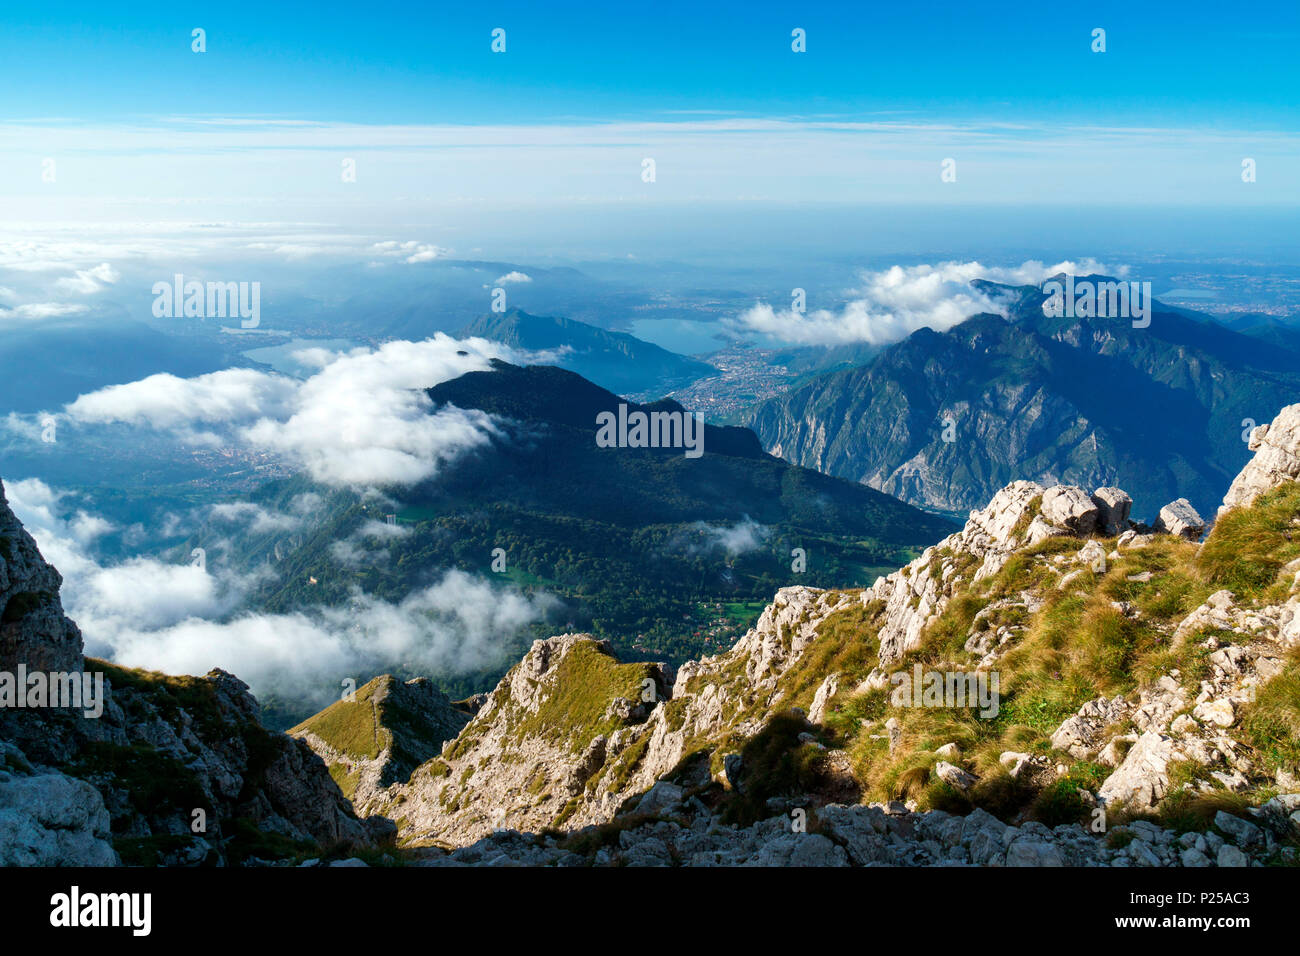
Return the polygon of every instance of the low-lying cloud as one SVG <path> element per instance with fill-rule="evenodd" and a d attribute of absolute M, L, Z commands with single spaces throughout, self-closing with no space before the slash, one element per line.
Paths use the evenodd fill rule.
<path fill-rule="evenodd" d="M 6 492 L 14 512 L 32 534 L 46 559 L 64 574 L 62 597 L 65 611 L 82 628 L 87 654 L 130 666 L 178 674 L 203 674 L 218 667 L 238 675 L 258 694 L 270 693 L 317 707 L 337 697 L 340 679 L 402 669 L 427 674 L 461 674 L 499 665 L 521 631 L 559 603 L 546 593 L 531 596 L 457 570 L 446 570 L 438 580 L 394 603 L 354 590 L 347 606 L 316 606 L 289 613 L 255 613 L 239 609 L 249 590 L 274 570 L 238 574 L 211 556 L 205 565 L 172 563 L 143 555 L 110 564 L 96 550 L 96 539 L 114 528 L 112 523 L 70 503 L 71 494 L 30 479 L 7 483 Z M 309 520 L 309 496 L 301 496 L 284 512 L 217 506 L 211 516 L 244 524 L 254 530 L 268 522 L 278 527 L 285 519 Z M 374 522 L 357 532 L 358 539 L 389 539 L 404 532 Z"/>
<path fill-rule="evenodd" d="M 337 696 L 340 679 L 396 670 L 435 674 L 461 674 L 500 664 L 512 638 L 544 614 L 556 600 L 548 595 L 527 596 L 517 591 L 498 588 L 483 579 L 458 570 L 449 570 L 435 583 L 393 603 L 356 591 L 347 607 L 320 606 L 285 614 L 249 613 L 220 622 L 195 616 L 158 628 L 123 627 L 112 636 L 112 658 L 122 664 L 177 673 L 203 674 L 215 666 L 235 673 L 257 693 L 270 692 L 319 705 Z"/>
<path fill-rule="evenodd" d="M 119 281 L 122 275 L 110 263 L 106 262 L 92 268 L 76 271 L 74 276 L 62 278 L 56 281 L 55 288 L 61 291 L 84 295 L 93 294 Z"/>
<path fill-rule="evenodd" d="M 924 327 L 942 332 L 981 312 L 1003 313 L 1006 307 L 1000 298 L 971 286 L 972 281 L 982 279 L 1013 285 L 1037 285 L 1059 273 L 1082 275 L 1097 273 L 1124 277 L 1127 267 L 1110 267 L 1092 259 L 1046 264 L 1031 260 L 1013 268 L 987 267 L 977 262 L 946 262 L 936 265 L 894 266 L 886 270 L 862 272 L 862 286 L 849 292 L 850 300 L 838 311 L 822 309 L 799 312 L 790 307 L 779 311 L 767 303 L 758 303 L 727 324 L 737 331 L 761 333 L 786 343 L 797 345 L 891 344 Z"/>
<path fill-rule="evenodd" d="M 706 554 L 719 548 L 730 558 L 759 549 L 770 535 L 770 528 L 745 516 L 733 524 L 713 524 L 700 521 L 690 526 L 695 538 L 688 547 L 688 554 Z"/>

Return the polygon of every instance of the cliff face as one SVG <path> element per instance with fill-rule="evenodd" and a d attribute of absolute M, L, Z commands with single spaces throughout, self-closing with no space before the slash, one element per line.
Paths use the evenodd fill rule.
<path fill-rule="evenodd" d="M 1185 501 L 1163 507 L 1155 528 L 1130 521 L 1131 499 L 1122 491 L 1012 482 L 951 536 L 870 588 L 855 593 L 783 588 L 752 630 L 728 652 L 684 665 L 675 676 L 656 664 L 619 664 L 602 644 L 578 634 L 538 642 L 443 753 L 388 790 L 384 806 L 407 846 L 445 847 L 416 851 L 426 863 L 687 863 L 1205 865 L 1295 860 L 1300 812 L 1300 490 L 1293 448 L 1300 433 L 1300 405 L 1288 407 L 1259 437 L 1257 458 L 1243 473 L 1210 535 Z M 932 701 L 898 689 L 930 673 L 984 678 L 994 693 L 977 708 L 939 695 Z"/>
<path fill-rule="evenodd" d="M 0 670 L 13 671 L 20 662 L 34 670 L 57 671 L 73 671 L 81 668 L 82 638 L 77 626 L 64 616 L 59 596 L 62 579 L 57 571 L 43 560 L 35 543 L 9 508 L 0 484 Z"/>
<path fill-rule="evenodd" d="M 126 669 L 82 656 L 81 632 L 64 615 L 58 593 L 61 582 L 0 496 L 0 604 L 4 605 L 0 673 L 8 676 L 10 693 L 23 692 L 18 675 L 81 674 L 102 675 L 102 708 L 49 706 L 53 700 L 18 708 L 10 698 L 0 710 L 0 865 L 188 864 L 248 861 L 333 845 L 369 843 L 386 831 L 386 821 L 359 822 L 320 760 L 305 744 L 261 727 L 257 703 L 241 680 L 218 669 L 203 677 L 176 677 Z"/>

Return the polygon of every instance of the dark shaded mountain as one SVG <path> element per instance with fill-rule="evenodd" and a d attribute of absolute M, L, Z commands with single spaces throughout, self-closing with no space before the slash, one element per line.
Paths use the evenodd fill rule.
<path fill-rule="evenodd" d="M 692 521 L 723 522 L 748 518 L 756 522 L 804 528 L 817 533 L 870 538 L 890 547 L 926 545 L 947 523 L 889 497 L 807 469 L 795 467 L 763 451 L 754 433 L 746 428 L 705 425 L 704 454 L 698 459 L 686 458 L 682 449 L 598 448 L 595 443 L 597 414 L 616 411 L 624 400 L 571 372 L 544 366 L 519 367 L 495 361 L 493 371 L 469 373 L 428 390 L 435 403 L 477 409 L 514 420 L 510 440 L 496 444 L 490 455 L 467 458 L 427 487 L 414 492 L 444 498 L 461 494 L 608 522 L 625 526 Z M 649 404 L 626 403 L 629 411 L 685 411 L 672 399 Z"/>
<path fill-rule="evenodd" d="M 321 490 L 323 522 L 309 531 L 233 541 L 229 552 L 252 564 L 272 560 L 278 575 L 253 602 L 265 610 L 284 611 L 315 604 L 347 604 L 357 589 L 392 602 L 438 581 L 450 567 L 477 574 L 494 583 L 550 593 L 560 599 L 553 618 L 502 651 L 502 668 L 533 638 L 563 630 L 592 630 L 633 656 L 652 653 L 678 662 L 703 648 L 725 646 L 751 624 L 773 589 L 784 585 L 863 586 L 952 530 L 952 523 L 860 485 L 791 465 L 764 452 L 748 429 L 705 426 L 703 456 L 688 459 L 680 448 L 603 448 L 596 445 L 596 415 L 624 401 L 572 372 L 548 366 L 519 367 L 498 361 L 492 371 L 472 372 L 428 390 L 434 402 L 498 415 L 500 433 L 488 447 L 466 453 L 421 486 L 387 489 L 389 503 L 350 492 Z M 433 675 L 453 697 L 488 689 L 503 670 L 471 675 Z M 278 509 L 311 485 L 302 476 L 269 486 L 259 500 Z M 404 534 L 367 537 L 368 523 L 382 518 L 393 513 Z M 344 562 L 336 545 L 349 541 L 368 551 L 364 562 Z M 680 405 L 664 400 L 651 405 L 628 404 L 630 411 L 680 411 Z M 504 556 L 505 570 L 492 567 L 495 548 Z M 804 549 L 806 565 L 797 567 L 793 549 Z"/>
<path fill-rule="evenodd" d="M 1005 287 L 983 282 L 1003 295 L 1008 316 L 980 314 L 942 334 L 925 328 L 887 350 L 868 365 L 821 376 L 784 395 L 758 405 L 742 417 L 770 451 L 794 462 L 879 488 L 913 503 L 954 511 L 978 507 L 1007 482 L 1021 478 L 1042 482 L 1123 486 L 1147 509 L 1181 496 L 1209 515 L 1249 454 L 1242 432 L 1300 396 L 1300 353 L 1155 305 L 1149 328 L 1134 328 L 1129 319 L 1046 317 L 1041 307 L 1046 298 L 1036 287 Z"/>
<path fill-rule="evenodd" d="M 531 351 L 554 350 L 552 364 L 570 370 L 618 394 L 665 393 L 716 372 L 713 367 L 694 359 L 679 355 L 626 333 L 608 331 L 573 319 L 532 315 L 516 308 L 503 313 L 491 313 L 481 316 L 458 333 L 460 337 L 476 336 Z"/>

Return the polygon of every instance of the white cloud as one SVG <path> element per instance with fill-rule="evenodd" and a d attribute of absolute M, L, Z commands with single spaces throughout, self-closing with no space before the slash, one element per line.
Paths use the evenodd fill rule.
<path fill-rule="evenodd" d="M 60 291 L 69 292 L 86 295 L 95 293 L 109 285 L 115 284 L 121 277 L 120 273 L 110 264 L 106 262 L 90 269 L 77 270 L 74 277 L 62 278 L 55 283 L 55 287 Z"/>
<path fill-rule="evenodd" d="M 217 503 L 211 510 L 213 517 L 221 521 L 246 525 L 249 530 L 255 533 L 264 533 L 294 530 L 302 526 L 304 519 L 302 515 L 292 515 L 270 510 L 252 502 Z"/>
<path fill-rule="evenodd" d="M 799 313 L 790 308 L 779 311 L 766 303 L 758 303 L 727 324 L 734 329 L 761 333 L 788 343 L 800 345 L 833 345 L 860 342 L 882 345 L 901 340 L 922 327 L 944 331 L 980 312 L 1003 313 L 1005 307 L 1000 300 L 971 286 L 972 280 L 981 279 L 1016 285 L 1038 284 L 1059 273 L 1127 275 L 1128 267 L 1111 267 L 1091 259 L 1046 265 L 1032 260 L 1013 268 L 986 267 L 977 262 L 946 262 L 935 265 L 894 266 L 886 270 L 861 273 L 863 285 L 849 293 L 853 298 L 838 311 L 820 309 Z"/>
<path fill-rule="evenodd" d="M 732 557 L 758 549 L 770 534 L 770 528 L 744 516 L 741 520 L 731 525 L 711 524 L 704 522 L 697 522 L 692 525 L 692 530 L 703 536 L 704 541 L 702 545 L 697 542 L 692 544 L 688 550 L 692 553 L 705 553 L 715 548 L 721 548 L 727 555 Z"/>
<path fill-rule="evenodd" d="M 517 591 L 498 588 L 481 578 L 452 569 L 437 582 L 393 604 L 356 592 L 349 607 L 316 607 L 296 613 L 239 615 L 223 623 L 194 617 L 157 629 L 125 628 L 114 634 L 113 659 L 123 664 L 175 673 L 203 674 L 215 666 L 231 671 L 250 684 L 255 693 L 274 692 L 321 704 L 338 695 L 340 678 L 403 668 L 431 674 L 463 674 L 500 663 L 511 639 L 557 602 L 549 595 L 526 596 Z"/>
<path fill-rule="evenodd" d="M 518 283 L 527 283 L 532 282 L 532 278 L 528 275 L 517 270 L 514 270 L 497 278 L 495 284 L 498 285 Z"/>
<path fill-rule="evenodd" d="M 332 557 L 342 565 L 353 568 L 379 564 L 387 560 L 388 552 L 384 549 L 395 541 L 409 536 L 412 532 L 408 527 L 397 524 L 390 525 L 376 520 L 368 520 L 347 538 L 332 543 L 330 549 Z M 368 547 L 369 544 L 377 544 L 375 548 Z"/>
<path fill-rule="evenodd" d="M 298 383 L 287 377 L 251 369 L 235 368 L 186 379 L 167 373 L 156 374 L 130 383 L 112 386 L 80 396 L 64 409 L 67 415 L 78 422 L 100 424 L 113 422 L 169 428 L 198 423 L 210 424 L 256 420 L 261 417 L 291 414 Z"/>
<path fill-rule="evenodd" d="M 320 370 L 304 381 L 253 369 L 230 369 L 186 379 L 164 373 L 81 396 L 65 408 L 66 417 L 79 424 L 123 423 L 172 430 L 185 440 L 197 443 L 234 442 L 282 456 L 304 468 L 314 479 L 334 485 L 360 487 L 392 483 L 411 484 L 433 476 L 442 465 L 467 450 L 484 444 L 499 431 L 493 417 L 483 412 L 446 406 L 435 410 L 424 389 L 472 370 L 488 370 L 491 357 L 517 360 L 520 353 L 483 339 L 455 340 L 441 333 L 423 342 L 394 341 L 374 349 L 360 348 L 337 354 L 320 349 L 311 356 L 320 363 Z"/>
<path fill-rule="evenodd" d="M 401 242 L 391 240 L 374 243 L 370 250 L 377 255 L 401 259 L 404 263 L 413 264 L 427 262 L 448 254 L 451 250 L 427 243 L 412 241 Z"/>

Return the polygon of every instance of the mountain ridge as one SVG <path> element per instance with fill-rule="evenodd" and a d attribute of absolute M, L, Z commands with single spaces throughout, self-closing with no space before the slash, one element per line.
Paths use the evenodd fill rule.
<path fill-rule="evenodd" d="M 534 315 L 515 307 L 505 312 L 483 314 L 456 333 L 460 338 L 479 337 L 500 342 L 518 349 L 540 352 L 554 351 L 551 363 L 573 371 L 611 391 L 621 394 L 665 393 L 718 371 L 707 363 L 678 354 L 624 332 L 611 331 L 569 318 Z"/>
<path fill-rule="evenodd" d="M 1037 287 L 999 287 L 1008 298 L 1008 315 L 979 314 L 941 334 L 925 328 L 889 348 L 868 365 L 832 373 L 755 407 L 740 420 L 757 432 L 765 448 L 786 459 L 876 487 L 912 503 L 956 514 L 978 506 L 1014 477 L 1089 485 L 1123 485 L 1144 502 L 1182 497 L 1209 511 L 1247 457 L 1244 436 L 1267 411 L 1284 405 L 1300 392 L 1300 356 L 1210 323 L 1196 321 L 1156 304 L 1149 328 L 1133 328 L 1127 319 L 1047 318 L 1041 309 L 1046 297 Z"/>

